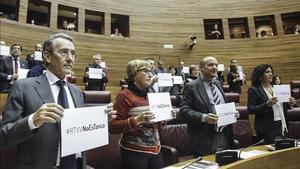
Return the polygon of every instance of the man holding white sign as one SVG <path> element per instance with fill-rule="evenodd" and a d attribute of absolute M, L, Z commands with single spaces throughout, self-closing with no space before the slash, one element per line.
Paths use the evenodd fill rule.
<path fill-rule="evenodd" d="M 42 53 L 42 48 L 41 44 L 36 44 L 35 47 L 35 51 L 32 53 L 27 55 L 27 56 L 26 60 L 28 61 L 29 69 L 30 69 L 37 65 L 43 64 Z"/>
<path fill-rule="evenodd" d="M 219 117 L 216 113 L 215 105 L 223 104 L 227 102 L 223 89 L 219 81 L 215 79 L 217 75 L 218 69 L 218 61 L 213 57 L 209 56 L 202 59 L 200 65 L 201 77 L 187 84 L 183 92 L 183 101 L 181 105 L 180 111 L 187 122 L 188 126 L 188 135 L 190 147 L 194 157 L 202 156 L 214 153 L 217 151 L 232 148 L 234 143 L 233 140 L 232 127 L 231 125 L 221 126 L 217 126 L 217 124 Z M 237 119 L 239 117 L 239 113 L 236 111 L 234 115 Z"/>
<path fill-rule="evenodd" d="M 71 73 L 76 53 L 73 43 L 73 38 L 63 33 L 52 34 L 44 43 L 43 52 L 44 62 L 47 68 L 47 72 L 38 77 L 17 80 L 12 87 L 7 102 L 3 111 L 4 113 L 3 120 L 0 124 L 0 133 L 4 133 L 4 140 L 1 146 L 8 146 L 17 145 L 18 150 L 15 167 L 21 169 L 25 168 L 40 169 L 51 169 L 55 168 L 64 169 L 83 169 L 86 165 L 85 154 L 80 152 L 66 157 L 62 157 L 60 152 L 61 144 L 60 132 L 61 120 L 64 115 L 64 108 L 84 107 L 84 103 L 82 92 L 75 85 L 71 84 L 66 81 L 66 75 Z M 107 111 L 113 112 L 110 107 Z"/>
<path fill-rule="evenodd" d="M 85 91 L 86 90 L 93 90 L 104 91 L 105 89 L 106 83 L 108 82 L 107 73 L 107 69 L 101 60 L 102 60 L 102 56 L 99 54 L 97 54 L 93 56 L 93 63 L 86 67 L 85 74 L 83 80 L 83 81 L 86 85 Z"/>
<path fill-rule="evenodd" d="M 18 73 L 21 68 L 24 69 L 28 69 L 28 64 L 26 60 L 21 59 L 22 47 L 20 44 L 13 44 L 10 48 L 10 52 L 11 56 L 9 56 L 5 57 L 0 60 L 0 92 L 8 92 L 13 83 L 19 78 L 19 74 Z"/>

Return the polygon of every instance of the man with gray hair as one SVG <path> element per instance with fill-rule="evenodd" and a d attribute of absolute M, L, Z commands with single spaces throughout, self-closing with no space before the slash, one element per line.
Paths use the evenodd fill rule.
<path fill-rule="evenodd" d="M 106 83 L 108 82 L 107 73 L 107 69 L 104 63 L 106 62 L 102 62 L 102 56 L 99 54 L 97 54 L 93 56 L 93 63 L 87 66 L 85 71 L 85 75 L 84 76 L 83 81 L 86 85 L 85 91 L 86 90 L 93 90 L 104 91 L 105 89 Z M 90 69 L 102 69 L 102 72 L 101 79 L 97 78 L 91 77 L 89 73 L 90 71 Z"/>
<path fill-rule="evenodd" d="M 223 90 L 221 85 L 219 81 L 214 79 L 217 75 L 218 69 L 218 62 L 216 58 L 210 56 L 202 59 L 200 65 L 201 77 L 187 84 L 183 92 L 183 98 L 181 106 L 180 111 L 187 122 L 188 126 L 188 133 L 189 145 L 192 152 L 195 157 L 208 155 L 217 152 L 215 151 L 223 150 L 228 148 L 233 147 L 233 140 L 232 129 L 231 124 L 223 128 L 218 128 L 216 125 L 218 118 L 216 114 L 214 106 L 218 104 L 226 103 L 227 101 Z M 236 117 L 240 116 L 238 112 L 236 112 Z"/>
<path fill-rule="evenodd" d="M 64 109 L 68 108 L 83 107 L 84 103 L 82 92 L 74 85 L 66 81 L 66 75 L 71 73 L 76 54 L 73 42 L 73 38 L 63 33 L 52 34 L 44 43 L 43 50 L 43 57 L 44 63 L 47 68 L 46 73 L 38 77 L 23 79 L 16 81 L 13 85 L 9 94 L 7 102 L 3 111 L 4 113 L 3 120 L 0 124 L 1 142 L 1 146 L 6 146 L 17 145 L 17 155 L 15 167 L 17 169 L 31 168 L 34 169 L 51 169 L 55 168 L 64 169 L 81 169 L 86 167 L 85 153 L 80 153 L 71 155 L 64 157 L 60 157 L 60 122 L 64 114 Z M 106 110 L 111 112 L 111 107 Z"/>

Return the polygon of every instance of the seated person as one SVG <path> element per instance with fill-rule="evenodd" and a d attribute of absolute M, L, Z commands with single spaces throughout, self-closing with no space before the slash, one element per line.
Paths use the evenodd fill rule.
<path fill-rule="evenodd" d="M 211 32 L 211 39 L 218 39 L 222 38 L 222 34 L 218 29 L 218 25 L 216 24 L 214 24 L 214 28 Z"/>
<path fill-rule="evenodd" d="M 262 30 L 260 34 L 260 37 L 267 37 L 267 32 L 263 30 Z"/>
<path fill-rule="evenodd" d="M 118 28 L 115 28 L 114 30 L 114 34 L 111 34 L 111 37 L 122 37 L 124 36 L 120 33 Z"/>
<path fill-rule="evenodd" d="M 300 24 L 296 24 L 295 27 L 295 34 L 300 34 Z"/>

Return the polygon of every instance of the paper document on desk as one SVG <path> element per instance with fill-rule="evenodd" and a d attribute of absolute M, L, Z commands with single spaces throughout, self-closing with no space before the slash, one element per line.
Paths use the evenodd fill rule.
<path fill-rule="evenodd" d="M 195 160 L 197 161 L 193 162 L 190 164 L 184 167 L 183 169 L 218 169 L 219 167 L 218 163 L 213 162 L 204 160 Z"/>
<path fill-rule="evenodd" d="M 268 153 L 266 151 L 256 150 L 250 150 L 252 151 L 243 152 L 241 153 L 241 157 L 242 159 L 246 159 L 257 156 L 263 154 Z"/>

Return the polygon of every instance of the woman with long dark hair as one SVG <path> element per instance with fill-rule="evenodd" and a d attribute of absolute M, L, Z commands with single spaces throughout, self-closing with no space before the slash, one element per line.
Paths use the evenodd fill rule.
<path fill-rule="evenodd" d="M 274 142 L 274 139 L 278 137 L 283 137 L 288 130 L 288 126 L 287 111 L 288 103 L 282 103 L 278 102 L 277 98 L 275 95 L 274 90 L 272 85 L 273 75 L 273 69 L 271 65 L 265 64 L 260 64 L 253 70 L 251 79 L 252 81 L 252 85 L 248 91 L 248 112 L 255 115 L 255 127 L 258 139 L 265 139 L 265 143 L 269 144 Z M 290 105 L 292 102 L 293 98 L 290 98 Z"/>

